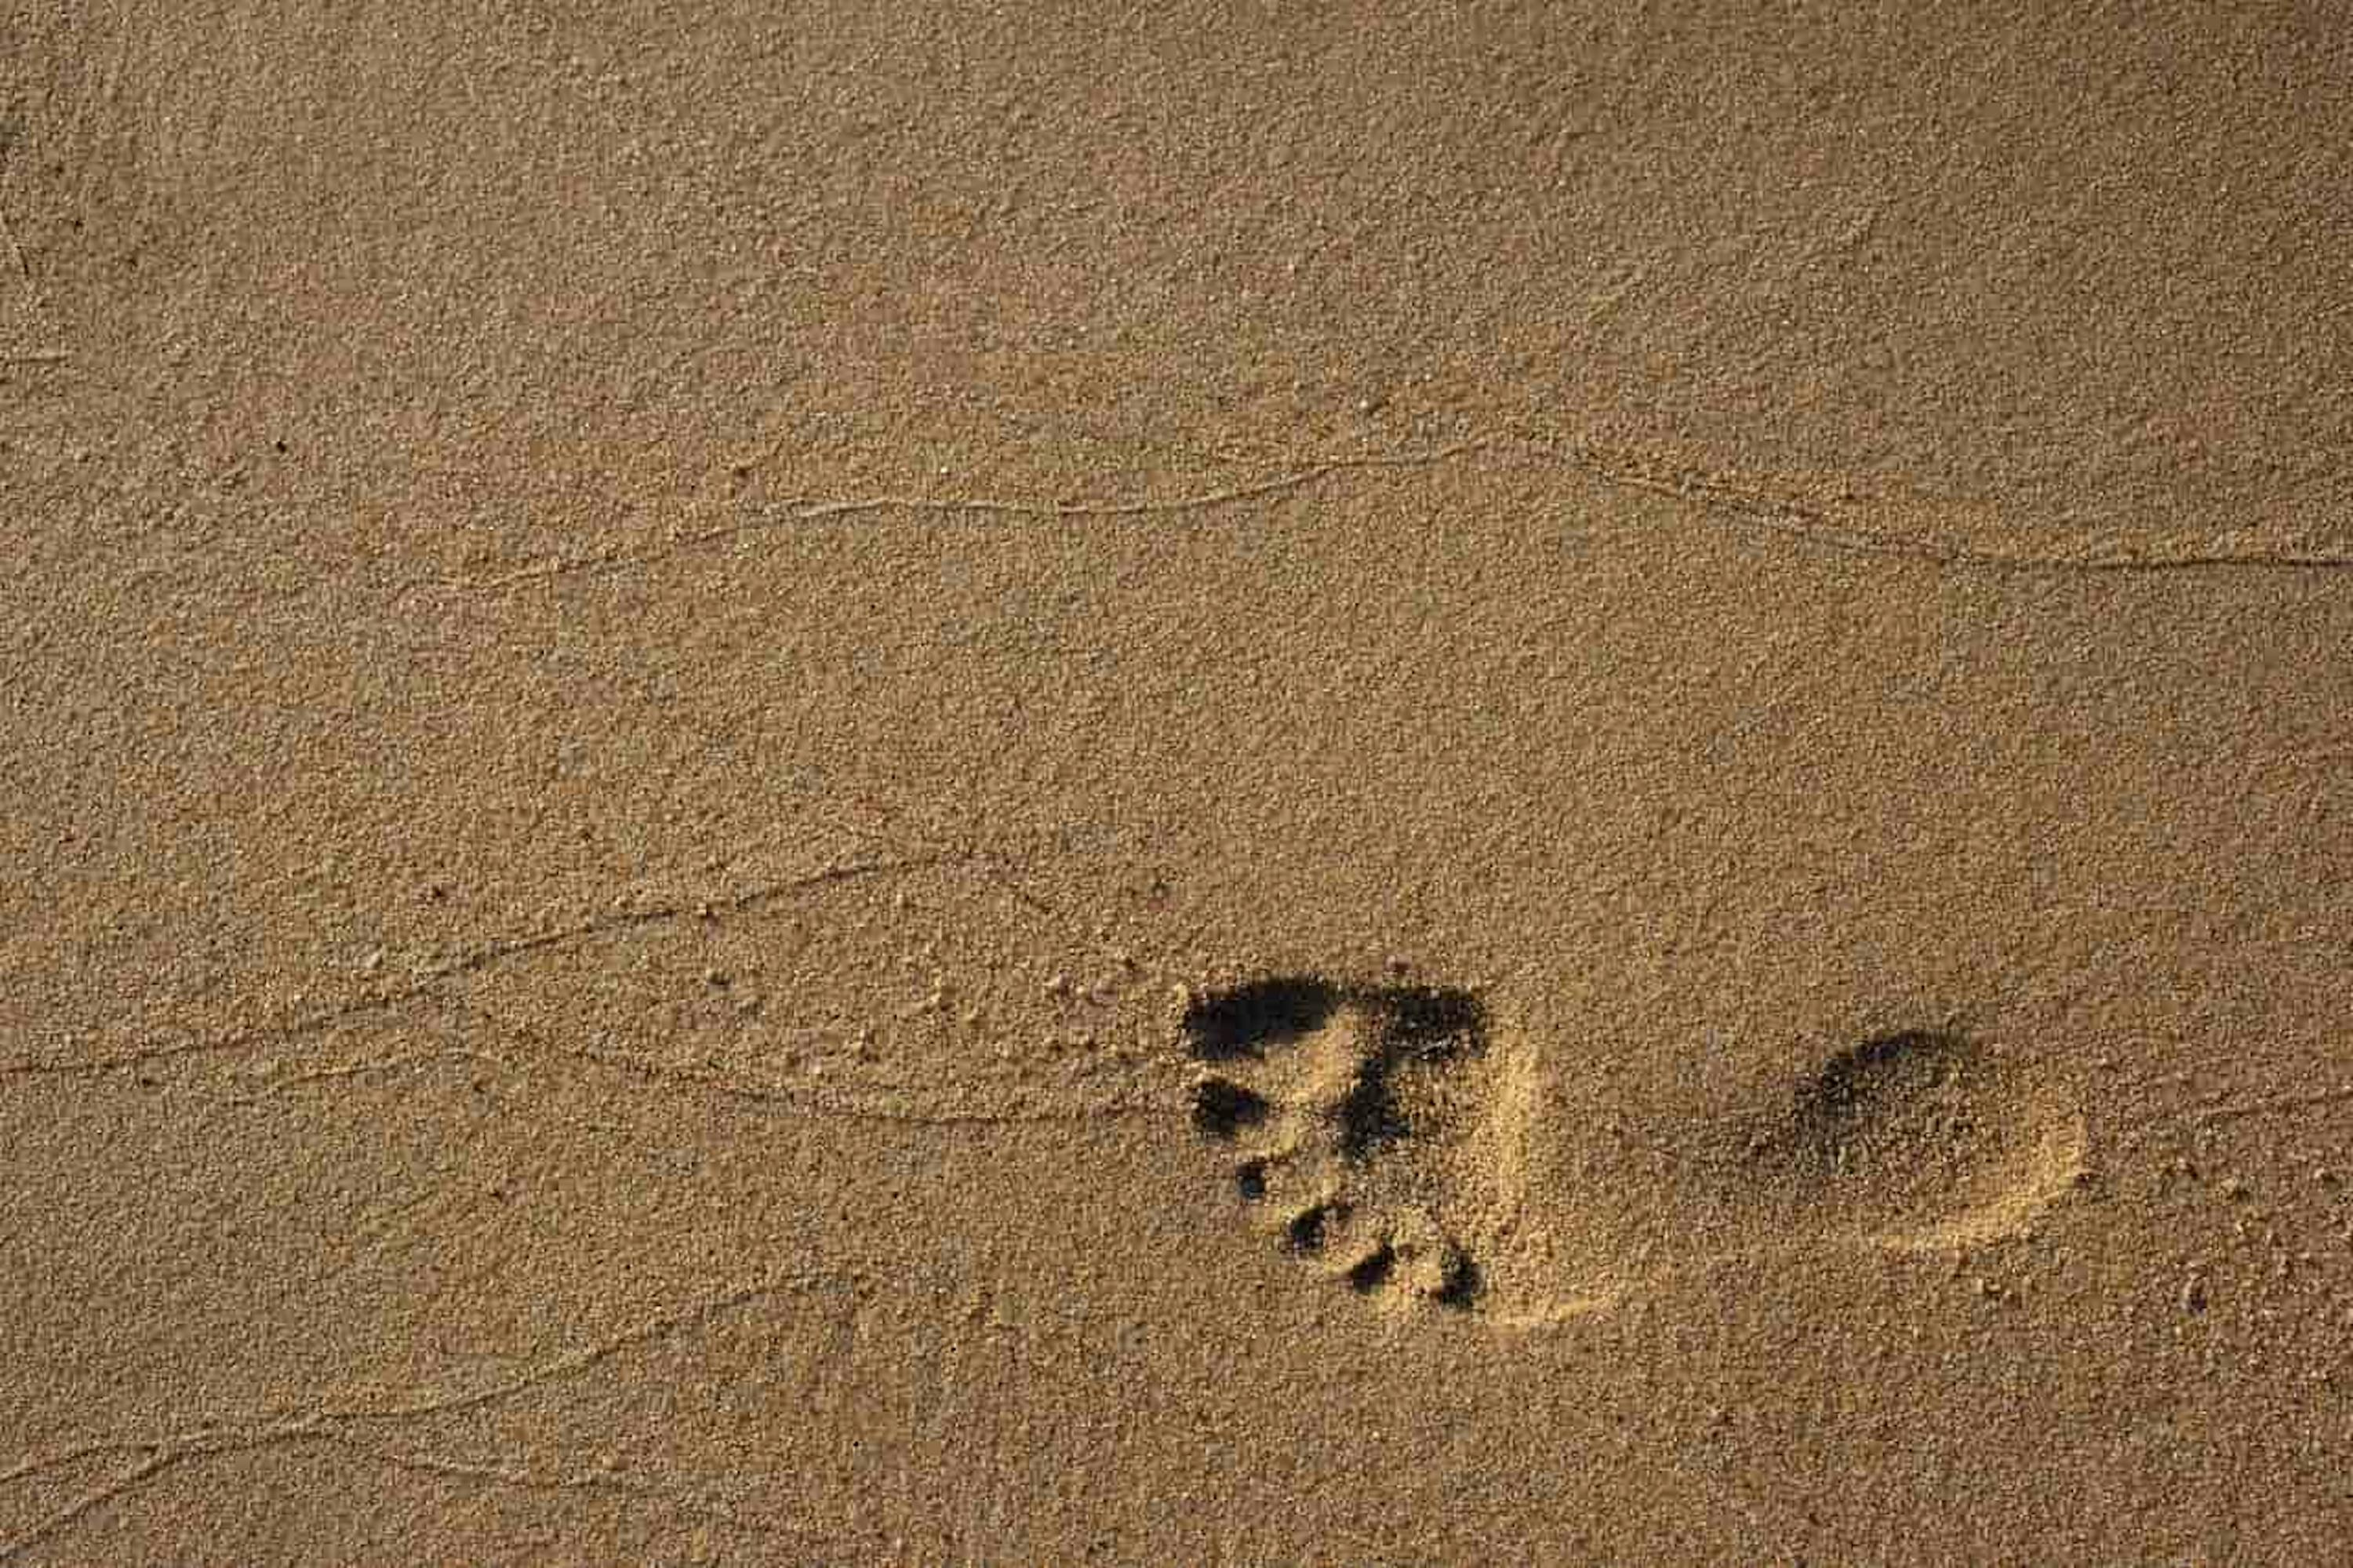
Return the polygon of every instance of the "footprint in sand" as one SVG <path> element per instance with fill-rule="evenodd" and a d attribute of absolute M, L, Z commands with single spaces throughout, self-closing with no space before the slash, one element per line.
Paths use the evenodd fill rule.
<path fill-rule="evenodd" d="M 1363 1296 L 1540 1323 L 1597 1309 L 1680 1268 L 1740 1254 L 1842 1246 L 1912 1252 L 1958 1249 L 2016 1234 L 2072 1185 L 2084 1162 L 2083 1118 L 2007 1054 L 1946 1030 L 1880 1033 L 1830 1054 L 1774 1103 L 1641 1139 L 1561 1102 L 1543 1080 L 1535 1051 L 1497 1025 L 1469 991 L 1423 985 L 1353 986 L 1304 976 L 1257 980 L 1191 1001 L 1180 1025 L 1197 1071 L 1191 1100 L 1195 1128 L 1229 1151 L 1236 1197 L 1281 1244 Z"/>

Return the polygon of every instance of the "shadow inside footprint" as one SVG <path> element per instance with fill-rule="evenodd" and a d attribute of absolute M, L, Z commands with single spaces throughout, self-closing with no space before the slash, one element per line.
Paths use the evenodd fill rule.
<path fill-rule="evenodd" d="M 1398 1255 L 1393 1245 L 1384 1241 L 1371 1253 L 1346 1269 L 1344 1277 L 1349 1288 L 1360 1296 L 1377 1292 L 1389 1282 L 1396 1270 Z"/>
<path fill-rule="evenodd" d="M 2037 1088 L 2018 1060 L 1956 1033 L 1918 1030 L 1876 1035 L 1839 1052 L 1802 1082 L 1781 1116 L 1748 1141 L 1750 1178 L 1795 1206 L 1788 1222 L 1816 1233 L 1860 1236 L 1900 1249 L 1927 1248 L 2006 1234 L 2048 1206 L 2071 1183 L 2083 1158 L 2082 1121 Z"/>
<path fill-rule="evenodd" d="M 1972 1102 L 1965 1091 L 1974 1054 L 1961 1037 L 1915 1030 L 1873 1037 L 1837 1053 L 1798 1090 L 1790 1125 L 1791 1151 L 1818 1176 L 1857 1174 L 1895 1160 L 1913 1164 L 1949 1150 L 1975 1131 Z"/>
<path fill-rule="evenodd" d="M 1361 1165 L 1382 1146 L 1405 1136 L 1411 1128 L 1393 1089 L 1388 1062 L 1378 1055 L 1362 1063 L 1346 1094 L 1332 1114 L 1338 1153 L 1345 1160 Z"/>
<path fill-rule="evenodd" d="M 1240 1148 L 1231 1171 L 1236 1194 L 1287 1249 L 1361 1295 L 1469 1308 L 1483 1280 L 1451 1221 L 1449 1171 L 1464 1140 L 1479 1135 L 1489 1109 L 1482 1080 L 1463 1081 L 1460 1070 L 1486 1050 L 1485 1012 L 1470 991 L 1432 986 L 1340 984 L 1306 976 L 1261 979 L 1190 1001 L 1180 1021 L 1190 1056 L 1208 1066 L 1193 1082 L 1191 1117 L 1199 1134 Z"/>
<path fill-rule="evenodd" d="M 1378 995 L 1384 1016 L 1384 1036 L 1388 1054 L 1438 1062 L 1483 1047 L 1484 1013 L 1476 998 L 1465 991 L 1430 986 L 1388 989 Z"/>
<path fill-rule="evenodd" d="M 1193 1054 L 1203 1061 L 1262 1058 L 1270 1046 L 1294 1042 L 1328 1022 L 1343 999 L 1339 989 L 1313 978 L 1285 977 L 1259 981 L 1195 1000 L 1186 1010 L 1182 1024 Z"/>
<path fill-rule="evenodd" d="M 1205 1135 L 1227 1140 L 1236 1139 L 1242 1130 L 1264 1121 L 1270 1110 L 1269 1103 L 1261 1096 L 1244 1086 L 1221 1079 L 1206 1079 L 1196 1086 L 1193 1115 L 1196 1128 Z"/>
<path fill-rule="evenodd" d="M 1409 1136 L 1414 1129 L 1398 1085 L 1400 1075 L 1439 1065 L 1483 1049 L 1483 1013 L 1475 999 L 1463 991 L 1430 987 L 1388 989 L 1366 999 L 1375 1018 L 1374 1046 L 1358 1065 L 1348 1091 L 1335 1110 L 1337 1149 L 1344 1159 L 1361 1164 L 1385 1145 Z"/>

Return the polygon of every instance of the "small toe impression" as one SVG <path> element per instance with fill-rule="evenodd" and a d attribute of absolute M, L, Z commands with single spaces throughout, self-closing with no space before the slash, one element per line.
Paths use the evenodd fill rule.
<path fill-rule="evenodd" d="M 1237 1138 L 1243 1129 L 1263 1123 L 1271 1110 L 1267 1099 L 1243 1086 L 1222 1078 L 1208 1077 L 1194 1086 L 1193 1120 L 1197 1129 L 1205 1135 L 1228 1141 Z"/>
<path fill-rule="evenodd" d="M 1399 1282 L 1420 1298 L 1449 1308 L 1468 1308 L 1479 1294 L 1482 1281 L 1474 1260 L 1425 1213 L 1407 1214 L 1395 1236 L 1396 1263 L 1393 1272 Z"/>
<path fill-rule="evenodd" d="M 1338 1223 L 1345 1218 L 1345 1210 L 1336 1203 L 1321 1203 L 1309 1208 L 1293 1216 L 1285 1225 L 1285 1243 L 1292 1251 L 1304 1255 L 1319 1254 L 1324 1250 Z"/>
<path fill-rule="evenodd" d="M 1350 1289 L 1359 1294 L 1372 1294 L 1388 1284 L 1397 1270 L 1398 1254 L 1392 1245 L 1383 1242 L 1370 1253 L 1345 1269 L 1345 1277 Z"/>
<path fill-rule="evenodd" d="M 1482 1287 L 1482 1277 L 1474 1259 L 1450 1246 L 1440 1255 L 1429 1260 L 1423 1277 L 1416 1283 L 1422 1295 L 1439 1306 L 1458 1310 L 1467 1310 L 1474 1304 Z"/>

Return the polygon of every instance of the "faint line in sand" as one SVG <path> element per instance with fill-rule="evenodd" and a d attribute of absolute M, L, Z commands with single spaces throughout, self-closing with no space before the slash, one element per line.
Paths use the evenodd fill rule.
<path fill-rule="evenodd" d="M 1149 1061 L 1126 1073 L 1121 1082 L 1094 1094 L 1074 1093 L 1035 1083 L 966 1077 L 928 1087 L 876 1080 L 860 1083 L 855 1067 L 839 1071 L 839 1082 L 821 1082 L 814 1073 L 756 1077 L 710 1065 L 660 1062 L 626 1050 L 560 1044 L 544 1032 L 460 996 L 436 993 L 430 1001 L 531 1047 L 524 1054 L 472 1043 L 433 1045 L 300 1070 L 241 1075 L 227 1099 L 251 1106 L 311 1091 L 326 1092 L 366 1079 L 393 1079 L 445 1065 L 467 1065 L 519 1079 L 543 1077 L 555 1065 L 617 1073 L 654 1086 L 736 1102 L 769 1114 L 817 1120 L 860 1121 L 911 1128 L 952 1128 L 1086 1123 L 1168 1115 L 1182 1106 L 1181 1085 L 1156 1082 Z M 609 1135 L 627 1130 L 616 1123 L 588 1122 L 558 1115 L 554 1118 L 592 1134 Z M 546 1118 L 547 1107 L 533 1105 L 527 1114 Z"/>
<path fill-rule="evenodd" d="M 5 203 L 0 203 L 0 240 L 5 240 L 29 300 L 32 294 L 32 275 L 27 258 L 16 240 L 6 215 Z M 5 169 L 5 141 L 0 138 L 0 169 Z"/>
<path fill-rule="evenodd" d="M 1819 505 L 1721 475 L 1689 470 L 1667 471 L 1629 454 L 1577 440 L 1479 436 L 1424 452 L 1364 454 L 1315 461 L 1266 480 L 1182 496 L 1082 503 L 1030 501 L 981 496 L 881 495 L 841 498 L 799 497 L 772 503 L 768 515 L 675 535 L 659 547 L 546 560 L 488 577 L 436 578 L 410 583 L 396 590 L 395 602 L 424 591 L 488 594 L 522 590 L 569 577 L 592 577 L 645 569 L 675 556 L 798 524 L 890 512 L 1051 521 L 1139 518 L 1210 511 L 1288 494 L 1347 473 L 1388 469 L 1433 469 L 1487 451 L 1511 450 L 1552 461 L 1608 486 L 1675 500 L 1758 531 L 1777 534 L 1810 547 L 1862 556 L 1906 560 L 1954 569 L 2116 576 L 2217 569 L 2337 569 L 2353 567 L 2353 551 L 2325 549 L 2176 549 L 2136 556 L 2000 550 L 1841 524 Z"/>
<path fill-rule="evenodd" d="M 529 1065 L 559 1060 L 608 1069 L 650 1083 L 738 1101 L 783 1114 L 809 1118 L 926 1127 L 965 1127 L 1059 1122 L 1084 1122 L 1165 1115 L 1181 1104 L 1180 1089 L 1173 1083 L 1159 1091 L 1142 1086 L 1141 1075 L 1131 1087 L 1094 1097 L 1061 1095 L 1030 1086 L 966 1082 L 951 1086 L 954 1093 L 924 1097 L 904 1086 L 875 1084 L 836 1087 L 753 1079 L 712 1066 L 678 1066 L 623 1052 L 562 1045 L 537 1030 L 472 1002 L 452 1003 L 491 1027 L 525 1041 L 535 1050 L 533 1057 L 520 1058 L 469 1048 L 467 1054 L 496 1061 L 519 1075 L 529 1075 Z M 969 1103 L 975 1097 L 987 1097 L 998 1102 L 984 1107 Z"/>
<path fill-rule="evenodd" d="M 324 1399 L 311 1406 L 241 1418 L 200 1419 L 163 1433 L 95 1439 L 27 1455 L 0 1473 L 0 1486 L 37 1477 L 86 1460 L 109 1456 L 141 1457 L 110 1481 L 79 1495 L 0 1545 L 0 1563 L 10 1562 L 101 1507 L 132 1495 L 159 1474 L 195 1459 L 310 1442 L 330 1443 L 402 1467 L 543 1491 L 609 1490 L 669 1506 L 679 1512 L 768 1534 L 793 1528 L 701 1499 L 596 1471 L 554 1477 L 384 1447 L 355 1437 L 351 1428 L 406 1423 L 486 1407 L 577 1377 L 623 1351 L 658 1342 L 703 1324 L 728 1310 L 786 1292 L 860 1291 L 871 1287 L 862 1276 L 839 1270 L 786 1269 L 659 1314 L 619 1334 L 547 1359 L 533 1367 L 476 1388 L 373 1401 L 364 1398 Z"/>
<path fill-rule="evenodd" d="M 2135 556 L 2056 552 L 2005 551 L 1969 546 L 1937 544 L 1919 537 L 1837 524 L 1826 509 L 1752 483 L 1694 470 L 1667 471 L 1608 448 L 1573 439 L 1543 440 L 1521 436 L 1511 442 L 1518 450 L 1567 465 L 1607 485 L 1686 503 L 1761 530 L 1828 550 L 1861 556 L 1905 559 L 1950 567 L 2021 573 L 2040 571 L 2109 575 L 2223 568 L 2325 569 L 2353 567 L 2353 552 L 2325 550 L 2183 550 Z"/>
<path fill-rule="evenodd" d="M 1260 482 L 1181 496 L 1087 503 L 1032 502 L 999 498 L 889 495 L 833 499 L 800 497 L 771 503 L 769 515 L 674 535 L 659 548 L 547 561 L 488 577 L 433 579 L 404 586 L 395 599 L 430 589 L 456 592 L 491 593 L 527 588 L 565 577 L 595 577 L 643 568 L 682 554 L 797 524 L 883 512 L 1011 517 L 1028 520 L 1113 519 L 1180 514 L 1208 511 L 1296 492 L 1338 474 L 1369 470 L 1430 467 L 1450 461 L 1480 445 L 1472 441 L 1425 453 L 1370 454 L 1323 460 Z"/>
<path fill-rule="evenodd" d="M 1039 1091 L 1034 1086 L 965 1081 L 954 1086 L 957 1094 L 924 1096 L 902 1086 L 877 1084 L 828 1086 L 811 1082 L 765 1081 L 708 1066 L 683 1066 L 654 1061 L 628 1052 L 559 1045 L 537 1031 L 470 1003 L 456 1004 L 487 1025 L 531 1043 L 534 1051 L 527 1056 L 473 1046 L 441 1046 L 273 1078 L 237 1099 L 246 1104 L 357 1078 L 421 1071 L 442 1063 L 469 1063 L 527 1079 L 559 1063 L 612 1071 L 652 1085 L 747 1104 L 769 1112 L 814 1119 L 863 1121 L 913 1127 L 964 1127 L 1087 1122 L 1170 1114 L 1182 1104 L 1179 1089 L 1139 1086 L 1087 1097 Z M 609 1133 L 618 1128 L 599 1123 L 586 1129 Z M 979 1098 L 994 1098 L 994 1106 L 970 1103 Z"/>
<path fill-rule="evenodd" d="M 694 905 L 664 901 L 580 922 L 553 931 L 492 939 L 425 970 L 414 985 L 369 993 L 277 1023 L 237 1031 L 222 1035 L 76 1060 L 21 1057 L 0 1064 L 0 1076 L 99 1076 L 188 1056 L 237 1052 L 315 1036 L 351 1020 L 392 1012 L 412 1001 L 438 993 L 446 981 L 496 969 L 518 958 L 576 946 L 608 936 L 698 916 Z M 980 856 L 975 851 L 942 851 L 839 864 L 706 902 L 714 909 L 739 914 L 814 888 L 940 866 L 968 863 Z"/>
<path fill-rule="evenodd" d="M 2353 1084 L 2299 1095 L 2273 1097 L 2222 1103 L 2145 1119 L 2130 1124 L 2133 1129 L 2187 1122 L 2211 1126 L 2253 1118 L 2292 1116 L 2353 1103 Z"/>
<path fill-rule="evenodd" d="M 27 305 L 37 318 L 40 313 L 40 301 L 35 287 L 28 260 L 15 236 L 6 214 L 5 202 L 0 202 L 0 241 L 4 241 L 19 277 Z M 54 366 L 67 363 L 72 357 L 68 351 L 56 349 L 13 352 L 0 355 L 0 366 Z M 0 139 L 0 168 L 5 168 L 5 141 Z"/>
<path fill-rule="evenodd" d="M 467 1063 L 525 1078 L 554 1061 L 603 1068 L 679 1089 L 707 1094 L 790 1116 L 925 1128 L 1087 1122 L 1167 1113 L 1176 1090 L 1151 1084 L 1148 1070 L 1132 1071 L 1109 1093 L 1075 1095 L 1036 1085 L 964 1080 L 931 1093 L 905 1085 L 765 1080 L 728 1073 L 714 1066 L 665 1064 L 625 1052 L 559 1045 L 512 1020 L 452 993 L 448 983 L 543 952 L 568 949 L 614 935 L 713 914 L 743 914 L 817 887 L 938 867 L 979 868 L 1003 891 L 1035 912 L 1061 917 L 1015 878 L 1018 863 L 1003 852 L 960 844 L 839 864 L 721 897 L 669 899 L 586 919 L 555 930 L 493 939 L 425 969 L 414 984 L 375 991 L 280 1022 L 88 1058 L 25 1057 L 0 1063 L 0 1076 L 94 1078 L 199 1056 L 237 1054 L 316 1037 L 355 1020 L 386 1016 L 420 1002 L 439 1002 L 534 1045 L 528 1058 L 460 1041 L 286 1072 L 237 1075 L 230 1099 L 248 1105 L 309 1089 L 421 1072 L 445 1063 Z M 574 1124 L 605 1135 L 621 1130 L 611 1124 Z"/>

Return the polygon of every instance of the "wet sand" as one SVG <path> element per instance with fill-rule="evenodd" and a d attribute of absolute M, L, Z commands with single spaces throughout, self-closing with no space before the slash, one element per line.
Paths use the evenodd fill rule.
<path fill-rule="evenodd" d="M 0 720 L 11 765 L 0 855 L 0 1563 L 2333 1562 L 2353 1524 L 2345 1347 L 2353 1334 L 2353 129 L 2342 28 L 2318 13 L 2090 21 L 1924 10 L 1898 20 L 1538 8 L 1281 12 L 601 7 L 594 16 L 114 5 L 0 19 Z"/>

